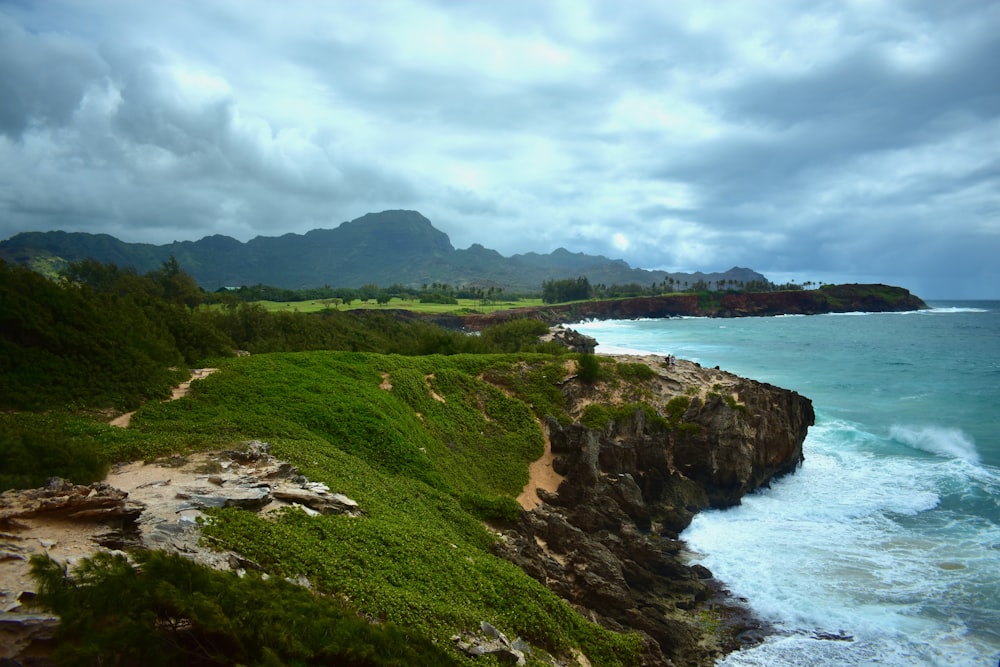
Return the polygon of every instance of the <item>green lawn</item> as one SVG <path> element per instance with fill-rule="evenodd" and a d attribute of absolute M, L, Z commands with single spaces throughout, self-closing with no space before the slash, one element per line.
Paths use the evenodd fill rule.
<path fill-rule="evenodd" d="M 467 314 L 471 312 L 486 313 L 522 307 L 541 306 L 543 302 L 540 298 L 498 301 L 483 305 L 479 299 L 458 299 L 458 304 L 421 303 L 415 299 L 402 299 L 394 296 L 388 304 L 382 305 L 373 302 L 363 303 L 356 301 L 349 305 L 336 304 L 334 300 L 313 300 L 293 302 L 259 301 L 255 303 L 270 311 L 303 312 L 317 312 L 329 308 L 335 308 L 339 310 L 378 310 L 403 309 L 426 313 L 446 313 Z M 212 306 L 217 308 L 222 306 Z"/>

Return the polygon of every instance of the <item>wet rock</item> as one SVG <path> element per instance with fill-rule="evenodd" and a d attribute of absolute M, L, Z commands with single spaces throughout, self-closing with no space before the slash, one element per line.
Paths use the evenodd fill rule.
<path fill-rule="evenodd" d="M 541 338 L 542 342 L 553 341 L 561 344 L 573 352 L 585 354 L 593 354 L 597 345 L 597 340 L 591 337 L 572 329 L 566 328 L 561 325 L 551 327 L 548 333 Z"/>

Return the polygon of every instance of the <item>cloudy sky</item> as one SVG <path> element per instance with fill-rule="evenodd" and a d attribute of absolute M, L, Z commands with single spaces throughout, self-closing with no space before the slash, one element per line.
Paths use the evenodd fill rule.
<path fill-rule="evenodd" d="M 676 1 L 659 0 L 345 1 L 214 0 L 149 2 L 134 0 L 0 0 L 0 239 L 28 229 L 104 232 L 132 242 L 164 243 L 222 233 L 242 240 L 336 226 L 368 212 L 399 208 L 419 210 L 462 249 L 477 242 L 506 254 L 562 248 L 624 259 L 635 267 L 710 271 L 745 265 L 776 281 L 883 282 L 902 285 L 927 298 L 1000 296 L 1000 0 Z"/>

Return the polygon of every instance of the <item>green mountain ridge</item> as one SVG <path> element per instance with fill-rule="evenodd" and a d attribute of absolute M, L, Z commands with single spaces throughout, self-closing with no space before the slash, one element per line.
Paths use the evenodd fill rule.
<path fill-rule="evenodd" d="M 652 284 L 672 280 L 678 284 L 720 280 L 741 282 L 766 281 L 764 276 L 749 269 L 735 267 L 720 273 L 680 273 L 632 268 L 624 260 L 572 252 L 562 247 L 546 255 L 533 252 L 506 257 L 477 243 L 464 250 L 454 248 L 447 234 L 434 227 L 431 221 L 416 211 L 392 210 L 368 214 L 332 229 L 316 229 L 303 234 L 290 233 L 275 237 L 259 236 L 245 243 L 224 235 L 210 235 L 196 241 L 178 241 L 162 245 L 124 242 L 110 235 L 58 231 L 21 233 L 0 242 L 0 258 L 44 271 L 89 258 L 146 273 L 156 269 L 171 257 L 205 289 L 214 290 L 229 286 L 265 284 L 292 290 L 322 286 L 359 287 L 366 284 L 420 286 L 437 282 L 455 285 L 499 286 L 511 291 L 537 291 L 545 281 L 585 276 L 593 284 Z"/>

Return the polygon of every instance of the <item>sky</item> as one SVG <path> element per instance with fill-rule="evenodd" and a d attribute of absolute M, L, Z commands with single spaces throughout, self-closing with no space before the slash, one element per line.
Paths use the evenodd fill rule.
<path fill-rule="evenodd" d="M 461 249 L 478 243 L 507 255 L 558 249 L 617 257 L 638 268 L 709 272 L 737 266 L 753 268 L 776 282 L 882 282 L 906 287 L 924 298 L 1000 298 L 1000 0 L 742 0 L 711 2 L 664 0 L 353 1 L 185 0 L 0 0 L 0 240 L 23 231 L 61 230 L 111 234 L 127 242 L 166 243 L 221 233 L 241 240 L 335 226 L 373 211 L 417 209 Z"/>

